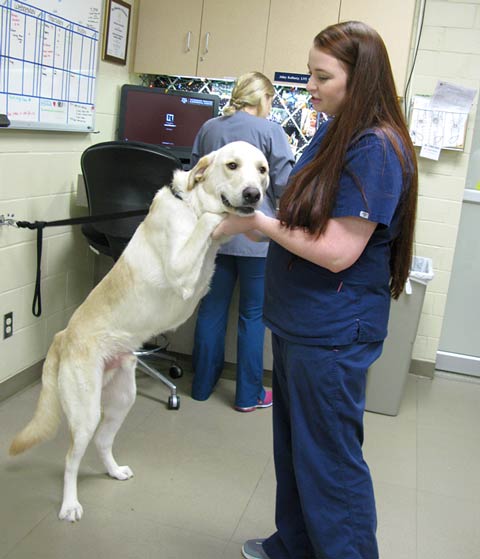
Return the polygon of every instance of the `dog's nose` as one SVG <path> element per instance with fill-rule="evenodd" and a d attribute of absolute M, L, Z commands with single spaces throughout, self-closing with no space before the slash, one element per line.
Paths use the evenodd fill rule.
<path fill-rule="evenodd" d="M 256 203 L 260 198 L 260 191 L 256 188 L 252 187 L 248 187 L 243 190 L 242 194 L 243 200 L 244 202 L 249 204 Z"/>

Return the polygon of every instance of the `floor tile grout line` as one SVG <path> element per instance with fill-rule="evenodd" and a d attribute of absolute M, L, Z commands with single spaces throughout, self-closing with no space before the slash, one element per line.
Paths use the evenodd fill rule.
<path fill-rule="evenodd" d="M 266 461 L 265 465 L 262 472 L 259 477 L 251 494 L 245 506 L 244 510 L 239 519 L 231 534 L 227 546 L 231 543 L 233 543 L 233 537 L 241 522 L 244 517 L 247 510 L 265 474 L 271 459 L 271 456 L 269 456 Z M 255 535 L 251 537 L 256 537 Z"/>
<path fill-rule="evenodd" d="M 230 541 L 222 537 L 204 531 L 192 529 L 191 527 L 180 526 L 177 524 L 157 520 L 147 515 L 137 511 L 135 511 L 137 514 L 137 520 L 143 522 L 148 522 L 157 526 L 169 529 L 170 530 L 180 531 L 193 534 L 220 542 L 226 542 L 227 546 Z M 110 514 L 113 510 L 109 507 L 101 504 L 88 502 L 89 510 L 100 510 Z M 130 514 L 129 511 L 117 511 L 116 509 L 115 514 L 128 518 Z M 1 559 L 8 559 L 6 558 L 0 558 Z"/>
<path fill-rule="evenodd" d="M 13 546 L 10 550 L 7 551 L 6 555 L 2 556 L 1 559 L 7 559 L 24 540 L 42 523 L 43 523 L 48 516 L 52 514 L 52 513 L 56 515 L 56 509 L 52 506 L 41 518 L 41 519 L 32 526 L 30 528 Z"/>

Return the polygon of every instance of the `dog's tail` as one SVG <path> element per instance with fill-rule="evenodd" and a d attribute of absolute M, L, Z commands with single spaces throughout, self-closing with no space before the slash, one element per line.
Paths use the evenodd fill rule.
<path fill-rule="evenodd" d="M 58 394 L 57 379 L 58 379 L 59 359 L 58 346 L 59 338 L 57 336 L 48 353 L 43 367 L 42 382 L 42 387 L 34 416 L 21 432 L 17 434 L 11 444 L 9 451 L 10 455 L 16 455 L 21 453 L 38 444 L 54 437 L 61 419 L 61 406 Z"/>

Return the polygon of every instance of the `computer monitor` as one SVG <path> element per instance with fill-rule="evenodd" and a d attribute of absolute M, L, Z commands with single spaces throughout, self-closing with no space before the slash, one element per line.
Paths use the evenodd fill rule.
<path fill-rule="evenodd" d="M 164 89 L 131 85 L 122 85 L 119 114 L 118 140 L 139 141 L 161 146 L 171 151 L 173 155 L 179 158 L 186 167 L 189 163 L 194 140 L 196 135 L 203 123 L 213 117 L 218 116 L 219 104 L 219 97 L 215 95 L 190 91 L 168 91 Z"/>

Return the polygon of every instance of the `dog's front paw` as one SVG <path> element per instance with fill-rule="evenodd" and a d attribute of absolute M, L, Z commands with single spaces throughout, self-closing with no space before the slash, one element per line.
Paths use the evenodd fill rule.
<path fill-rule="evenodd" d="M 177 296 L 178 296 L 184 301 L 185 301 L 192 297 L 194 293 L 194 289 L 192 288 L 181 285 L 179 281 L 177 281 L 177 283 L 173 286 L 172 286 Z"/>
<path fill-rule="evenodd" d="M 193 288 L 182 287 L 181 289 L 180 287 L 180 293 L 183 300 L 185 301 L 189 299 L 193 296 L 194 290 Z"/>
<path fill-rule="evenodd" d="M 108 472 L 109 475 L 114 478 L 120 480 L 125 480 L 130 479 L 134 475 L 131 469 L 127 466 L 118 466 L 118 467 Z"/>
<path fill-rule="evenodd" d="M 226 213 L 219 214 L 207 212 L 202 215 L 202 219 L 208 224 L 208 228 L 212 233 L 220 223 L 225 219 L 227 215 Z"/>
<path fill-rule="evenodd" d="M 63 502 L 62 506 L 58 516 L 60 520 L 66 520 L 70 522 L 74 522 L 78 521 L 82 518 L 83 512 L 83 508 L 77 500 L 72 502 Z"/>
<path fill-rule="evenodd" d="M 223 244 L 228 242 L 234 237 L 230 235 L 222 235 L 218 237 L 215 237 L 215 241 L 216 241 L 221 244 Z"/>

